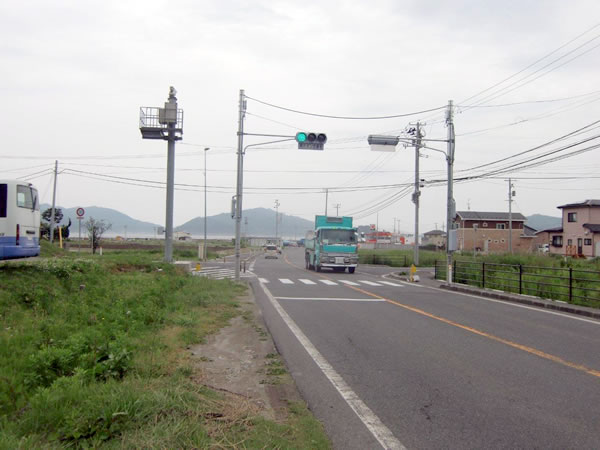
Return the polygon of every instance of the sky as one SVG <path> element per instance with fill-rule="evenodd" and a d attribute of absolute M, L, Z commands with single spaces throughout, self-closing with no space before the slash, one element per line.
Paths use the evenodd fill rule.
<path fill-rule="evenodd" d="M 376 134 L 406 137 L 405 130 L 421 122 L 427 140 L 419 158 L 421 187 L 420 232 L 442 228 L 446 220 L 446 105 L 453 100 L 456 138 L 454 195 L 457 210 L 508 211 L 508 177 L 514 180 L 513 212 L 560 216 L 559 205 L 600 197 L 599 124 L 600 86 L 600 4 L 596 1 L 417 1 L 357 0 L 252 1 L 231 0 L 59 1 L 27 0 L 0 4 L 0 89 L 4 107 L 0 109 L 4 139 L 0 152 L 0 178 L 30 180 L 38 188 L 42 203 L 52 203 L 53 164 L 58 161 L 57 205 L 65 207 L 96 206 L 116 209 L 136 219 L 164 225 L 167 142 L 142 139 L 139 129 L 139 107 L 162 107 L 172 85 L 177 89 L 178 106 L 184 111 L 183 139 L 176 144 L 174 225 L 204 215 L 205 155 L 208 216 L 228 212 L 236 184 L 238 107 L 241 88 L 247 97 L 245 133 L 293 136 L 299 131 L 323 132 L 329 136 L 324 151 L 298 150 L 294 141 L 248 147 L 244 159 L 244 209 L 279 206 L 279 211 L 311 220 L 317 214 L 353 215 L 357 224 L 378 224 L 380 229 L 413 232 L 416 212 L 411 197 L 415 175 L 415 150 L 410 141 L 393 152 L 371 152 L 366 136 Z M 245 135 L 244 145 L 261 143 L 278 138 Z"/>

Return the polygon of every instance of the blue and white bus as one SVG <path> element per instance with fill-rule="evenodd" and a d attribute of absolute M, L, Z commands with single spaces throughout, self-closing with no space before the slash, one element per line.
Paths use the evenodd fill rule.
<path fill-rule="evenodd" d="M 17 180 L 0 180 L 0 260 L 29 257 L 40 255 L 40 217 L 38 192 L 32 184 Z"/>

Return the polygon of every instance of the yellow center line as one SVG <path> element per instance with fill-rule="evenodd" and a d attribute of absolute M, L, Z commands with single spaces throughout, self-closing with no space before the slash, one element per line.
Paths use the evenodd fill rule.
<path fill-rule="evenodd" d="M 600 371 L 590 368 L 586 366 L 568 361 L 556 356 L 531 347 L 514 342 L 474 328 L 469 326 L 464 325 L 411 306 L 386 298 L 374 293 L 354 286 L 344 285 L 344 286 L 369 296 L 380 299 L 413 312 L 450 325 L 472 333 L 509 346 L 514 348 L 537 356 L 554 362 L 570 368 L 575 369 L 596 377 L 600 378 Z M 289 261 L 284 254 L 284 260 L 293 267 L 300 268 Z M 334 281 L 335 280 L 317 272 L 317 276 Z"/>

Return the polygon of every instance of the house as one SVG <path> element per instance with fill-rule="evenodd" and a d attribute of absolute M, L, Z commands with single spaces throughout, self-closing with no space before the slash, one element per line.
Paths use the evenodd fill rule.
<path fill-rule="evenodd" d="M 510 252 L 509 243 L 509 231 L 511 227 L 510 223 L 512 220 L 512 251 L 522 253 L 531 252 L 534 235 L 530 230 L 526 230 L 525 223 L 526 217 L 519 213 L 513 213 L 509 218 L 509 213 L 501 212 L 457 211 L 455 218 L 457 229 L 458 250 L 479 251 L 486 253 Z"/>
<path fill-rule="evenodd" d="M 176 231 L 174 234 L 174 239 L 180 241 L 188 241 L 192 240 L 192 236 L 190 233 L 183 231 Z"/>
<path fill-rule="evenodd" d="M 600 200 L 593 199 L 580 202 L 558 206 L 562 211 L 562 227 L 547 230 L 543 230 L 537 234 L 540 242 L 549 244 L 549 249 L 550 253 L 559 254 L 569 256 L 592 257 L 596 257 L 600 256 Z"/>
<path fill-rule="evenodd" d="M 434 245 L 439 248 L 445 246 L 446 240 L 446 233 L 441 230 L 433 230 L 423 234 L 423 238 L 422 245 Z"/>

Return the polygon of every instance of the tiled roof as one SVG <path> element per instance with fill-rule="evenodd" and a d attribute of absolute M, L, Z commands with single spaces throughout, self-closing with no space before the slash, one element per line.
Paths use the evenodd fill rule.
<path fill-rule="evenodd" d="M 561 226 L 557 227 L 542 230 L 538 231 L 537 232 L 536 234 L 544 232 L 555 232 L 555 233 L 559 232 L 563 232 L 563 227 Z"/>
<path fill-rule="evenodd" d="M 461 219 L 466 220 L 484 220 L 509 221 L 509 213 L 505 212 L 491 212 L 469 211 L 457 211 L 456 213 Z M 512 213 L 512 221 L 525 221 L 527 218 L 520 213 Z"/>
<path fill-rule="evenodd" d="M 586 207 L 584 206 L 593 207 L 600 207 L 600 200 L 596 199 L 589 199 L 582 202 L 563 205 L 561 206 L 556 207 L 560 209 L 562 208 L 581 207 Z"/>
<path fill-rule="evenodd" d="M 444 231 L 440 230 L 434 230 L 424 233 L 424 236 L 435 236 L 439 235 L 441 236 L 445 236 L 446 234 Z"/>
<path fill-rule="evenodd" d="M 533 236 L 535 236 L 537 230 L 534 229 L 534 228 L 527 225 L 524 225 L 524 232 L 523 234 L 528 237 Z"/>
<path fill-rule="evenodd" d="M 585 223 L 587 224 L 583 224 L 583 227 L 588 229 L 589 230 L 594 233 L 596 233 L 600 232 L 600 224 L 589 224 Z"/>

